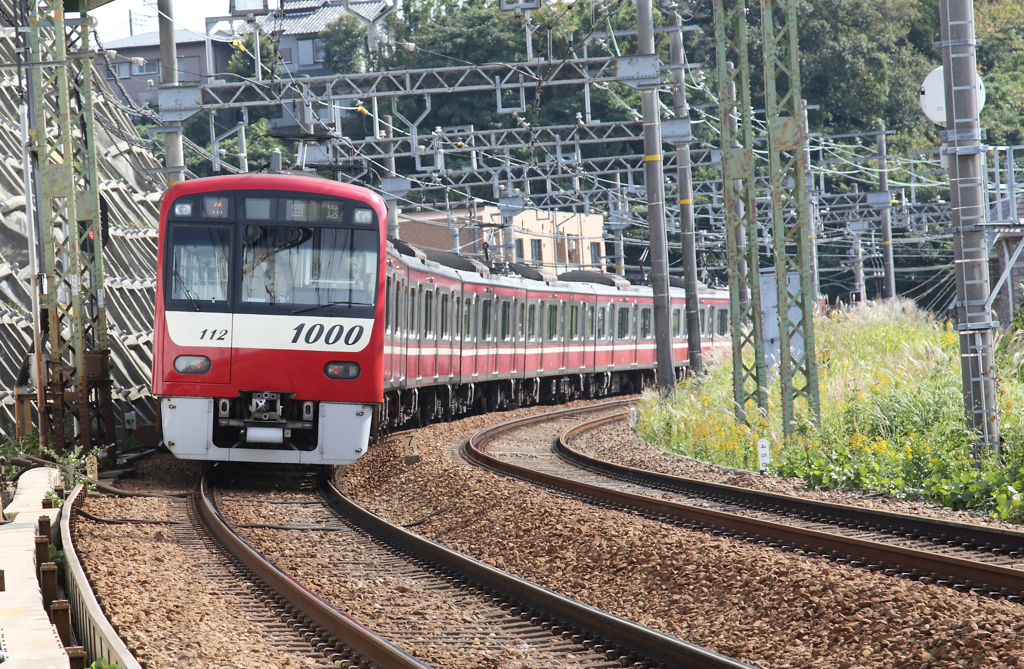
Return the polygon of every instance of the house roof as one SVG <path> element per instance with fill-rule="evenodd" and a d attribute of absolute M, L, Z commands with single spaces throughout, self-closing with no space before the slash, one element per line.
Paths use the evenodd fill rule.
<path fill-rule="evenodd" d="M 261 31 L 269 32 L 281 28 L 284 35 L 312 34 L 320 32 L 347 12 L 342 3 L 335 0 L 295 0 L 285 3 L 283 18 L 279 19 L 276 11 L 257 19 Z M 349 4 L 350 11 L 372 21 L 391 5 L 381 0 L 352 0 Z"/>
<path fill-rule="evenodd" d="M 151 32 L 139 33 L 129 37 L 104 43 L 105 48 L 117 49 L 159 46 L 160 40 L 159 31 L 153 31 Z M 192 30 L 180 29 L 175 29 L 175 42 L 178 44 L 201 42 L 205 42 L 205 37 L 201 34 Z"/>

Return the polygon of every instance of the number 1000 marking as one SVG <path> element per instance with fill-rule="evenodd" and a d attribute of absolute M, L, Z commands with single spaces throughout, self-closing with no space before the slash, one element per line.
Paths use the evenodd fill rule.
<path fill-rule="evenodd" d="M 358 343 L 364 332 L 364 327 L 360 325 L 354 326 L 346 332 L 341 324 L 336 324 L 327 329 L 319 322 L 306 329 L 306 323 L 301 323 L 293 329 L 295 333 L 290 343 L 299 343 L 301 337 L 306 344 L 312 345 L 323 339 L 325 344 L 332 346 L 342 340 L 343 336 L 345 345 L 352 346 Z M 301 336 L 305 329 L 305 337 Z"/>

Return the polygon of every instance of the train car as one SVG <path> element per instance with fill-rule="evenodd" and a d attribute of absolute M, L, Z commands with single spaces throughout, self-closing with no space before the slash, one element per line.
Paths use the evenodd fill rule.
<path fill-rule="evenodd" d="M 464 414 L 639 391 L 654 381 L 655 352 L 652 291 L 610 274 L 575 270 L 557 277 L 536 268 L 513 264 L 496 271 L 474 259 L 385 239 L 385 202 L 371 190 L 309 176 L 273 173 L 204 178 L 169 188 L 161 205 L 152 393 L 160 400 L 164 444 L 180 459 L 307 464 L 350 464 L 364 454 L 375 436 L 397 427 L 450 419 Z M 701 328 L 705 355 L 712 359 L 728 351 L 728 295 L 701 289 Z M 671 287 L 673 344 L 678 374 L 682 375 L 687 358 L 683 290 Z"/>

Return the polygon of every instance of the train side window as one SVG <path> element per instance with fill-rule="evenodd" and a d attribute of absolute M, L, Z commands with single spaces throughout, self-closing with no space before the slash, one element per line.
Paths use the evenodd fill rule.
<path fill-rule="evenodd" d="M 647 339 L 651 337 L 651 308 L 643 308 L 640 312 L 640 338 Z"/>
<path fill-rule="evenodd" d="M 527 321 L 527 331 L 529 340 L 534 340 L 536 330 L 535 326 L 536 322 L 536 305 L 529 305 Z"/>
<path fill-rule="evenodd" d="M 718 313 L 718 335 L 725 336 L 729 331 L 729 315 L 727 310 L 719 308 Z"/>
<path fill-rule="evenodd" d="M 500 332 L 502 341 L 507 341 L 511 339 L 512 330 L 511 323 L 511 304 L 507 301 L 501 301 L 501 317 Z"/>
<path fill-rule="evenodd" d="M 441 337 L 446 340 L 450 335 L 449 312 L 449 294 L 441 294 L 440 317 L 440 325 Z"/>
<path fill-rule="evenodd" d="M 472 298 L 467 296 L 464 303 L 463 320 L 463 336 L 466 341 L 470 341 L 472 336 Z"/>
<path fill-rule="evenodd" d="M 519 304 L 518 325 L 518 332 L 519 340 L 521 341 L 525 339 L 525 304 L 521 303 Z"/>
<path fill-rule="evenodd" d="M 486 299 L 481 302 L 480 331 L 480 339 L 483 341 L 488 341 L 491 337 L 491 310 L 492 304 L 490 299 Z"/>
<path fill-rule="evenodd" d="M 606 307 L 600 307 L 597 311 L 597 339 L 602 341 L 605 337 L 605 329 Z"/>
<path fill-rule="evenodd" d="M 672 327 L 673 337 L 677 339 L 680 338 L 681 332 L 681 317 L 679 309 L 674 309 L 672 313 Z"/>
<path fill-rule="evenodd" d="M 578 337 L 579 326 L 578 328 L 578 306 L 574 305 L 568 307 L 568 338 L 575 341 Z"/>
<path fill-rule="evenodd" d="M 617 312 L 618 316 L 617 325 L 617 339 L 626 339 L 629 335 L 629 307 L 625 306 L 620 306 Z"/>
<path fill-rule="evenodd" d="M 416 305 L 417 295 L 417 290 L 413 286 L 409 291 L 409 309 L 408 332 L 413 335 L 417 333 Z"/>
<path fill-rule="evenodd" d="M 433 291 L 427 291 L 424 295 L 424 334 L 429 337 L 434 335 L 433 306 L 433 301 L 434 295 Z"/>
<path fill-rule="evenodd" d="M 706 307 L 700 309 L 700 328 L 701 334 L 705 332 L 706 311 Z"/>
<path fill-rule="evenodd" d="M 462 316 L 461 312 L 462 306 L 462 302 L 460 297 L 455 298 L 453 313 L 454 319 L 454 337 L 457 339 L 462 337 Z"/>
<path fill-rule="evenodd" d="M 715 307 L 711 306 L 713 307 L 708 307 L 707 314 L 707 320 L 705 333 L 707 338 L 713 339 L 714 335 L 715 321 Z"/>
<path fill-rule="evenodd" d="M 392 309 L 392 279 L 389 275 L 386 280 L 385 299 L 385 316 L 384 320 L 385 324 L 385 333 L 390 333 L 392 329 L 391 315 Z"/>
<path fill-rule="evenodd" d="M 587 329 L 588 337 L 592 340 L 594 339 L 596 331 L 595 312 L 595 307 L 591 305 L 586 307 L 587 311 L 587 317 L 588 325 Z"/>
<path fill-rule="evenodd" d="M 547 340 L 553 340 L 557 339 L 558 333 L 558 305 L 554 304 L 548 304 L 547 323 Z"/>

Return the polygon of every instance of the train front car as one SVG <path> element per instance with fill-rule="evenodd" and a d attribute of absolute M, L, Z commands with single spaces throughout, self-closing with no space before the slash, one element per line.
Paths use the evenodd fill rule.
<path fill-rule="evenodd" d="M 164 441 L 171 452 L 181 459 L 309 464 L 351 464 L 367 450 L 383 397 L 383 276 L 385 204 L 369 190 L 318 178 L 283 174 L 257 174 L 206 178 L 177 184 L 166 192 L 161 208 L 152 393 L 159 398 Z"/>

